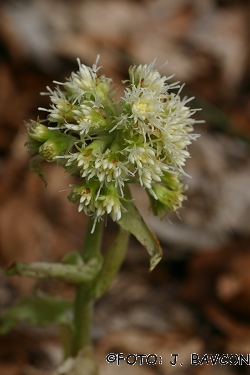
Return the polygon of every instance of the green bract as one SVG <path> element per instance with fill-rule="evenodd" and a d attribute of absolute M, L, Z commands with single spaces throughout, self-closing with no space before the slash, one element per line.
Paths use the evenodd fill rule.
<path fill-rule="evenodd" d="M 165 215 L 169 210 L 178 210 L 184 199 L 184 188 L 180 181 L 184 173 L 183 169 L 186 159 L 190 157 L 187 147 L 198 136 L 192 133 L 195 121 L 191 116 L 196 112 L 186 105 L 192 98 L 180 98 L 181 87 L 177 83 L 167 83 L 171 77 L 162 77 L 155 68 L 155 61 L 148 65 L 133 66 L 129 68 L 129 79 L 123 95 L 118 102 L 115 98 L 112 80 L 99 74 L 98 59 L 91 69 L 78 61 L 79 67 L 78 72 L 72 73 L 69 79 L 63 83 L 55 82 L 59 85 L 54 91 L 48 88 L 48 92 L 52 103 L 50 109 L 39 108 L 48 112 L 48 126 L 32 120 L 28 126 L 28 140 L 27 145 L 32 153 L 40 155 L 41 160 L 55 161 L 63 166 L 67 172 L 79 176 L 79 185 L 71 185 L 72 190 L 69 196 L 70 201 L 79 204 L 79 210 L 94 216 L 94 222 L 98 221 L 106 214 L 110 214 L 113 220 L 118 221 L 125 210 L 124 186 L 130 182 L 137 182 L 146 190 L 150 197 L 151 206 L 155 214 Z"/>

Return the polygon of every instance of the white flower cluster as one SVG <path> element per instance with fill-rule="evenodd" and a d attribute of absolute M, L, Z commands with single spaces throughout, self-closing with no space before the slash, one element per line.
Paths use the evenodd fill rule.
<path fill-rule="evenodd" d="M 148 65 L 131 66 L 129 70 L 129 79 L 122 98 L 116 102 L 111 79 L 99 74 L 98 59 L 91 69 L 79 62 L 79 70 L 63 83 L 55 82 L 59 85 L 55 90 L 47 89 L 52 103 L 49 109 L 39 108 L 48 112 L 49 127 L 33 120 L 28 126 L 29 141 L 27 143 L 32 153 L 36 153 L 48 161 L 57 161 L 70 173 L 79 176 L 80 185 L 71 185 L 72 191 L 69 196 L 69 201 L 79 203 L 79 211 L 83 210 L 88 215 L 93 214 L 96 222 L 109 213 L 115 222 L 120 219 L 123 211 L 124 187 L 126 183 L 138 182 L 149 194 L 152 208 L 155 214 L 165 215 L 168 210 L 177 210 L 181 205 L 184 198 L 183 193 L 185 189 L 180 180 L 184 173 L 183 169 L 186 158 L 190 157 L 187 147 L 198 136 L 192 133 L 195 120 L 191 117 L 197 110 L 192 110 L 186 105 L 192 98 L 180 98 L 181 87 L 176 83 L 167 83 L 172 77 L 162 77 L 155 67 L 155 61 Z"/>

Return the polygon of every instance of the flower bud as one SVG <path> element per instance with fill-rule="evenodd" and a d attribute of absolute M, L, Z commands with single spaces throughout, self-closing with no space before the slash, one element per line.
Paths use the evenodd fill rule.
<path fill-rule="evenodd" d="M 54 135 L 39 147 L 39 152 L 41 156 L 49 162 L 51 162 L 55 161 L 57 157 L 61 155 L 64 152 L 72 148 L 72 147 L 77 140 L 75 137 L 68 135 L 65 134 L 55 130 L 56 131 L 52 131 Z"/>
<path fill-rule="evenodd" d="M 103 191 L 103 194 L 100 194 L 97 200 L 95 201 L 96 211 L 95 215 L 96 221 L 99 221 L 100 219 L 105 213 L 110 214 L 111 218 L 115 221 L 118 221 L 121 217 L 121 211 L 124 210 L 124 209 L 120 201 L 120 197 L 119 196 L 116 188 L 114 184 L 110 184 L 108 188 Z"/>
<path fill-rule="evenodd" d="M 107 78 L 103 76 L 100 76 L 98 82 L 96 89 L 96 93 L 97 92 L 99 98 L 105 98 L 106 95 L 110 92 L 111 88 L 111 86 L 112 80 Z"/>
<path fill-rule="evenodd" d="M 168 212 L 169 211 L 175 211 L 179 208 L 181 207 L 182 203 L 186 198 L 182 193 L 184 189 L 183 190 L 183 185 L 179 182 L 178 190 L 172 190 L 161 184 L 152 184 L 152 189 L 157 199 L 156 199 L 150 194 L 148 194 L 150 198 L 152 208 L 154 215 L 160 215 L 161 217 L 165 216 Z"/>
<path fill-rule="evenodd" d="M 79 212 L 83 210 L 86 214 L 87 214 L 94 210 L 94 199 L 99 185 L 96 181 L 92 180 L 87 184 L 85 183 L 79 186 L 77 185 L 71 184 L 70 187 L 73 188 L 71 192 L 67 197 L 70 203 L 79 203 L 78 210 Z"/>
<path fill-rule="evenodd" d="M 29 123 L 28 133 L 29 137 L 35 140 L 40 142 L 44 142 L 53 137 L 54 130 L 49 129 L 48 127 L 43 125 L 40 123 L 35 121 L 31 121 L 30 125 Z"/>
<path fill-rule="evenodd" d="M 147 65 L 131 66 L 129 69 L 129 74 L 130 82 L 136 86 L 139 86 L 144 88 L 149 87 L 152 91 L 156 91 L 160 92 L 164 89 L 164 85 L 166 78 L 167 77 L 161 77 L 160 73 L 155 69 L 155 62 L 154 60 L 151 64 Z"/>

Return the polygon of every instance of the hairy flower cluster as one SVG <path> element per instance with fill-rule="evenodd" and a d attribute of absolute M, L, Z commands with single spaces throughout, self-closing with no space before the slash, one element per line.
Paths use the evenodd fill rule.
<path fill-rule="evenodd" d="M 99 221 L 105 214 L 110 214 L 113 220 L 118 221 L 123 213 L 124 187 L 126 183 L 139 183 L 148 193 L 154 214 L 164 215 L 170 210 L 176 211 L 183 204 L 185 188 L 180 180 L 184 173 L 183 168 L 188 157 L 191 157 L 186 147 L 198 136 L 192 133 L 195 120 L 191 117 L 197 110 L 192 110 L 186 105 L 192 98 L 180 98 L 181 88 L 178 83 L 167 83 L 172 77 L 161 76 L 155 68 L 155 61 L 148 65 L 130 66 L 129 71 L 129 79 L 123 95 L 119 101 L 115 100 L 112 80 L 99 74 L 98 59 L 92 68 L 82 65 L 78 59 L 79 71 L 71 74 L 70 78 L 64 83 L 55 82 L 58 86 L 53 90 L 47 87 L 51 103 L 50 109 L 38 108 L 48 113 L 48 126 L 39 121 L 31 121 L 28 125 L 28 146 L 31 152 L 40 155 L 40 160 L 55 161 L 62 165 L 68 173 L 79 176 L 79 185 L 70 185 L 72 190 L 68 198 L 71 202 L 78 203 L 78 209 L 89 215 L 94 215 L 95 221 Z"/>

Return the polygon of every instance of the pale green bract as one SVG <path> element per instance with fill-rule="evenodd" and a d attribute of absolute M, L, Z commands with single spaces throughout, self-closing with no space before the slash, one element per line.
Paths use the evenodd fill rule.
<path fill-rule="evenodd" d="M 133 66 L 129 68 L 129 79 L 123 95 L 120 100 L 116 100 L 117 93 L 114 89 L 112 80 L 99 73 L 98 58 L 91 68 L 80 63 L 78 58 L 79 70 L 71 74 L 70 78 L 64 83 L 55 82 L 58 86 L 53 90 L 47 87 L 51 102 L 50 109 L 38 108 L 48 113 L 48 126 L 39 121 L 31 121 L 28 125 L 28 145 L 31 153 L 41 156 L 41 160 L 55 161 L 64 167 L 67 172 L 79 176 L 79 185 L 70 185 L 72 190 L 68 197 L 69 201 L 78 204 L 78 210 L 94 217 L 95 223 L 109 213 L 114 221 L 119 221 L 126 210 L 124 206 L 125 199 L 124 188 L 126 183 L 138 183 L 147 191 L 154 214 L 163 216 L 170 210 L 175 211 L 180 208 L 185 197 L 183 193 L 186 188 L 180 181 L 183 176 L 186 159 L 190 157 L 187 146 L 199 136 L 192 133 L 195 121 L 192 117 L 196 110 L 188 108 L 187 103 L 194 98 L 180 98 L 181 88 L 178 83 L 167 83 L 172 77 L 161 76 L 155 67 L 155 61 L 148 65 Z"/>

